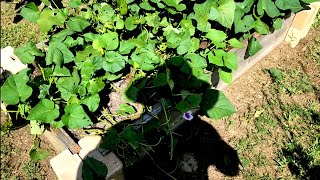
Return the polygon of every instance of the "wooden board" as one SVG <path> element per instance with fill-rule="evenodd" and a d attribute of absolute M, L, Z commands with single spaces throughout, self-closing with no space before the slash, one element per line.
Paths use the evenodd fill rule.
<path fill-rule="evenodd" d="M 56 150 L 56 151 L 61 152 L 65 150 L 65 149 L 69 149 L 73 154 L 75 154 L 79 153 L 81 149 L 79 145 L 70 137 L 64 129 L 60 128 L 59 129 L 53 128 L 49 128 L 51 129 L 45 130 L 44 134 L 45 136 Z"/>

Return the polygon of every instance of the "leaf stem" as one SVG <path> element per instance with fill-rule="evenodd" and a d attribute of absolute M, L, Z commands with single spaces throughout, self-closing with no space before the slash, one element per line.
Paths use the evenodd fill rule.
<path fill-rule="evenodd" d="M 117 91 L 118 91 L 122 93 L 123 93 L 123 90 L 122 90 L 114 85 L 113 83 L 110 83 L 111 87 Z"/>
<path fill-rule="evenodd" d="M 167 115 L 167 114 L 163 100 L 161 100 L 161 103 L 164 111 L 165 117 L 167 121 L 166 123 L 168 128 L 168 131 L 170 135 L 170 154 L 169 152 L 170 156 L 170 160 L 172 160 L 173 156 L 173 136 L 171 130 L 171 128 L 169 122 L 170 121 Z"/>

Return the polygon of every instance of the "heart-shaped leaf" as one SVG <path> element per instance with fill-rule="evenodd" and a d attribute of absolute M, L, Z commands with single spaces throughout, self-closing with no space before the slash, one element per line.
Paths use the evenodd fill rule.
<path fill-rule="evenodd" d="M 1 88 L 1 98 L 4 102 L 5 104 L 10 105 L 14 105 L 20 102 L 24 102 L 31 96 L 32 92 L 33 91 L 31 87 L 26 84 L 29 80 L 29 78 L 28 73 L 30 69 L 29 68 L 21 71 L 18 74 L 10 75 Z"/>
<path fill-rule="evenodd" d="M 92 124 L 92 123 L 89 117 L 86 113 L 83 108 L 80 104 L 69 104 L 64 108 L 65 113 L 62 117 L 62 121 L 66 126 L 68 128 L 73 129 L 86 127 Z"/>
<path fill-rule="evenodd" d="M 50 123 L 54 121 L 55 119 L 59 117 L 59 111 L 56 107 L 53 101 L 46 99 L 42 99 L 36 106 L 31 109 L 29 114 L 27 117 L 28 120 L 36 120 L 43 123 Z"/>
<path fill-rule="evenodd" d="M 202 99 L 201 106 L 202 111 L 208 115 L 208 117 L 215 119 L 219 119 L 223 117 L 231 115 L 237 111 L 228 99 L 223 93 L 223 92 L 211 89 L 205 92 Z"/>

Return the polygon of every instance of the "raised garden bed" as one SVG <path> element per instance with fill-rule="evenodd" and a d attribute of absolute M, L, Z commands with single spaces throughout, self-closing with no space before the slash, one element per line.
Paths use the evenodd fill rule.
<path fill-rule="evenodd" d="M 268 35 L 262 36 L 258 38 L 261 43 L 263 47 L 257 54 L 253 56 L 246 59 L 244 58 L 246 50 L 246 47 L 239 49 L 231 50 L 237 54 L 239 61 L 239 66 L 238 70 L 234 72 L 233 77 L 233 81 L 240 77 L 244 73 L 248 70 L 255 64 L 261 60 L 281 43 L 282 43 L 287 34 L 287 32 L 290 27 L 294 17 L 293 14 L 284 21 L 283 26 L 280 30 L 277 30 L 273 33 Z M 51 131 L 46 131 L 44 135 L 51 141 L 54 147 L 61 151 L 68 149 L 74 154 L 79 153 L 80 149 L 76 142 L 75 137 L 71 138 L 72 134 L 68 134 L 62 129 L 54 129 Z M 170 121 L 170 127 L 171 125 L 173 130 L 181 126 L 186 120 L 182 118 L 182 114 L 177 111 L 170 113 L 169 118 L 173 121 Z M 151 120 L 150 116 L 153 117 L 149 114 L 148 114 L 141 117 L 140 119 L 136 120 L 136 124 L 138 124 Z M 215 88 L 221 90 L 227 87 L 227 84 L 220 81 Z M 110 168 L 111 172 L 115 174 L 123 172 L 122 171 L 120 166 L 114 169 Z M 100 150 L 102 154 L 106 155 L 110 152 L 103 151 L 105 150 Z M 160 118 L 164 119 L 163 115 L 160 114 Z M 162 110 L 161 105 L 156 106 Z M 111 173 L 107 175 L 109 177 L 114 174 Z M 197 113 L 197 109 L 192 112 Z M 116 161 L 113 158 L 111 161 L 112 162 Z M 157 113 L 162 112 L 158 109 Z M 215 76 L 213 79 L 217 79 Z M 111 156 L 114 156 L 113 152 Z M 111 157 L 105 157 L 108 159 Z"/>
<path fill-rule="evenodd" d="M 159 119 L 157 128 L 166 127 L 165 132 L 171 136 L 171 155 L 173 147 L 172 131 L 184 122 L 181 113 L 191 110 L 195 113 L 201 107 L 203 112 L 210 117 L 216 119 L 232 114 L 235 110 L 222 92 L 211 89 L 210 85 L 217 86 L 216 89 L 222 90 L 225 86 L 219 79 L 229 84 L 278 45 L 284 38 L 293 16 L 284 21 L 282 29 L 270 35 L 257 37 L 262 41 L 262 47 L 249 30 L 253 29 L 262 34 L 267 34 L 271 28 L 261 20 L 265 11 L 268 16 L 282 18 L 288 12 L 297 10 L 293 6 L 276 1 L 276 5 L 284 12 L 263 9 L 258 3 L 257 10 L 259 17 L 254 13 L 257 9 L 253 8 L 253 16 L 249 13 L 254 2 L 243 2 L 238 4 L 237 11 L 235 2 L 231 0 L 215 2 L 209 0 L 200 4 L 189 2 L 194 8 L 194 13 L 183 4 L 176 2 L 152 0 L 151 5 L 146 1 L 137 4 L 125 1 L 119 1 L 110 4 L 94 4 L 92 0 L 82 7 L 81 1 L 71 1 L 69 5 L 71 9 L 59 9 L 58 5 L 45 1 L 46 7 L 40 11 L 34 3 L 26 6 L 21 13 L 25 18 L 37 23 L 47 40 L 39 50 L 33 42 L 15 50 L 16 55 L 33 70 L 30 77 L 29 69 L 8 78 L 1 89 L 6 92 L 2 99 L 22 117 L 29 120 L 34 134 L 40 134 L 47 123 L 54 127 L 66 126 L 75 136 L 71 138 L 64 130 L 49 129 L 45 134 L 59 150 L 67 148 L 74 154 L 79 153 L 80 149 L 72 138 L 80 138 L 87 134 L 104 134 L 110 130 L 101 146 L 110 150 L 123 140 L 127 140 L 130 148 L 139 149 L 139 140 L 144 139 L 135 130 L 145 126 L 151 126 L 149 122 L 153 116 Z M 249 38 L 248 47 L 241 49 L 244 44 L 228 35 L 246 32 L 245 37 Z M 123 120 L 137 120 L 134 124 L 125 122 L 125 127 L 118 137 L 114 126 Z M 166 6 L 171 7 L 166 9 L 169 19 L 168 23 L 167 15 L 156 12 L 152 14 L 146 12 L 155 11 L 154 4 L 161 9 Z M 247 28 L 240 18 L 248 12 L 252 27 Z M 274 28 L 280 28 L 281 19 L 271 19 L 266 17 Z M 166 108 L 171 106 L 180 111 L 167 113 Z M 212 29 L 209 20 L 219 22 Z M 219 13 L 232 13 L 224 19 Z M 235 33 L 229 32 L 234 20 Z M 185 114 L 184 119 L 192 119 L 190 114 Z M 147 114 L 143 115 L 143 109 L 149 110 Z M 140 151 L 138 156 L 142 156 L 146 153 Z M 86 128 L 83 130 L 72 130 L 78 128 Z M 163 109 L 164 115 L 158 115 Z M 109 175 L 115 172 L 109 169 Z M 233 51 L 232 47 L 240 48 Z M 40 60 L 45 56 L 45 62 Z M 248 55 L 253 57 L 244 59 Z M 51 5 L 57 6 L 55 10 Z M 180 18 L 184 19 L 179 24 Z M 113 145 L 113 140 L 118 142 Z M 13 88 L 19 84 L 19 88 Z M 190 16 L 186 19 L 185 14 Z M 202 19 L 207 16 L 207 20 Z M 10 90 L 13 94 L 9 95 Z"/>

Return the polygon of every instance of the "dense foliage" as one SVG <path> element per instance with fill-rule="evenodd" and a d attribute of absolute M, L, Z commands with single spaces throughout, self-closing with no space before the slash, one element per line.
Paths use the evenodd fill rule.
<path fill-rule="evenodd" d="M 235 112 L 234 108 L 222 92 L 210 89 L 212 79 L 212 72 L 217 73 L 222 81 L 230 84 L 232 80 L 232 72 L 236 70 L 238 66 L 237 56 L 230 49 L 243 47 L 242 40 L 249 38 L 249 44 L 247 50 L 247 55 L 253 55 L 262 48 L 259 43 L 252 34 L 256 32 L 263 35 L 280 28 L 283 18 L 291 12 L 296 12 L 304 9 L 311 0 L 246 0 L 242 1 L 226 0 L 187 1 L 179 0 L 141 0 L 137 1 L 129 0 L 106 1 L 92 0 L 71 0 L 66 6 L 47 0 L 41 0 L 46 5 L 41 9 L 33 2 L 26 5 L 20 12 L 23 17 L 37 24 L 42 34 L 40 39 L 42 46 L 37 47 L 35 42 L 29 42 L 14 51 L 23 63 L 29 64 L 29 68 L 15 75 L 11 75 L 1 87 L 1 98 L 8 106 L 9 110 L 16 111 L 19 116 L 29 120 L 34 134 L 41 133 L 41 124 L 50 124 L 55 127 L 66 127 L 71 129 L 87 127 L 100 120 L 99 115 L 105 104 L 106 95 L 112 88 L 116 88 L 113 83 L 125 78 L 131 78 L 126 89 L 123 94 L 128 103 L 121 104 L 118 114 L 132 114 L 137 111 L 129 102 L 139 102 L 143 104 L 151 105 L 163 98 L 170 100 L 170 104 L 183 113 L 191 109 L 200 107 L 205 114 L 212 118 L 217 119 Z"/>

